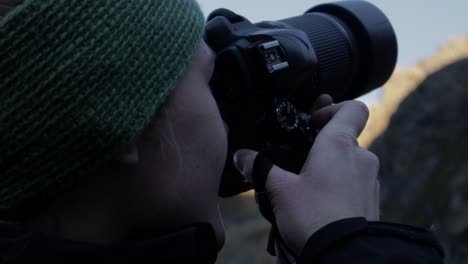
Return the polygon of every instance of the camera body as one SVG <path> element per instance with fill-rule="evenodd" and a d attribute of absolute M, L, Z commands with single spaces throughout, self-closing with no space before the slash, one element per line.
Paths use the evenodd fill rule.
<path fill-rule="evenodd" d="M 209 16 L 206 28 L 205 40 L 217 55 L 215 70 L 211 84 L 213 94 L 219 106 L 221 114 L 229 127 L 229 151 L 220 191 L 220 196 L 231 196 L 250 189 L 250 185 L 235 169 L 232 162 L 232 156 L 236 150 L 244 148 L 267 152 L 269 157 L 278 165 L 292 172 L 299 172 L 313 143 L 317 130 L 311 124 L 310 110 L 313 103 L 320 94 L 326 93 L 331 95 L 336 102 L 353 99 L 380 86 L 388 80 L 396 65 L 397 51 L 397 43 L 394 31 L 387 17 L 377 8 L 371 4 L 363 1 L 344 1 L 314 7 L 303 15 L 278 21 L 253 24 L 249 20 L 226 9 L 218 9 Z"/>

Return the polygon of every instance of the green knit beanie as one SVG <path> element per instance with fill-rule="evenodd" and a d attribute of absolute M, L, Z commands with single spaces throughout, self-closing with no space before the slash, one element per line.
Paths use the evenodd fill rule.
<path fill-rule="evenodd" d="M 6 211 L 21 207 L 33 200 L 37 201 L 48 199 L 72 186 L 94 170 L 104 161 L 109 159 L 141 133 L 173 89 L 192 59 L 202 35 L 204 27 L 204 18 L 198 5 L 194 0 L 27 0 L 0 20 L 0 209 Z"/>

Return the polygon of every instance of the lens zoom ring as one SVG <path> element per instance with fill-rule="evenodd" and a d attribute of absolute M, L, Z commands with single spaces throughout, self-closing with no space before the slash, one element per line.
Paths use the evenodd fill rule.
<path fill-rule="evenodd" d="M 353 39 L 347 26 L 336 18 L 327 14 L 319 13 L 310 13 L 302 16 L 290 18 L 280 21 L 298 29 L 304 31 L 308 37 L 317 55 L 319 63 L 319 74 L 320 90 L 325 91 L 337 91 L 332 96 L 338 98 L 345 93 L 353 77 L 355 70 L 353 67 L 353 52 L 352 48 L 354 43 L 351 43 Z"/>

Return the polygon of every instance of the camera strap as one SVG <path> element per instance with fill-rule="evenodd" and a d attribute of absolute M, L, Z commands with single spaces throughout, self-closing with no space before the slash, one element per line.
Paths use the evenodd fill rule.
<path fill-rule="evenodd" d="M 283 240 L 278 229 L 274 213 L 266 187 L 266 183 L 269 173 L 275 164 L 269 159 L 267 155 L 269 151 L 265 150 L 259 153 L 255 159 L 252 174 L 252 179 L 255 192 L 255 199 L 261 213 L 266 220 L 269 221 L 272 226 L 270 231 L 267 251 L 272 255 L 277 257 L 277 262 L 279 263 L 296 264 L 297 255 L 289 248 Z"/>

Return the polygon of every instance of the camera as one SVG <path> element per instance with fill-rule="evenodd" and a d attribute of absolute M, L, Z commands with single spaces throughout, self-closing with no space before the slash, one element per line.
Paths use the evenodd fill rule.
<path fill-rule="evenodd" d="M 246 148 L 265 152 L 277 165 L 292 172 L 298 173 L 303 165 L 317 133 L 311 122 L 310 109 L 318 96 L 325 93 L 332 96 L 335 103 L 356 98 L 384 84 L 390 77 L 395 67 L 397 58 L 397 40 L 392 26 L 385 14 L 372 4 L 364 1 L 344 1 L 320 5 L 312 8 L 302 15 L 277 21 L 252 23 L 244 17 L 226 9 L 218 9 L 209 15 L 204 39 L 216 54 L 215 70 L 211 83 L 212 90 L 223 118 L 229 127 L 228 146 L 228 157 L 220 188 L 220 196 L 225 197 L 235 195 L 253 188 L 234 167 L 232 160 L 234 152 L 239 149 Z"/>

